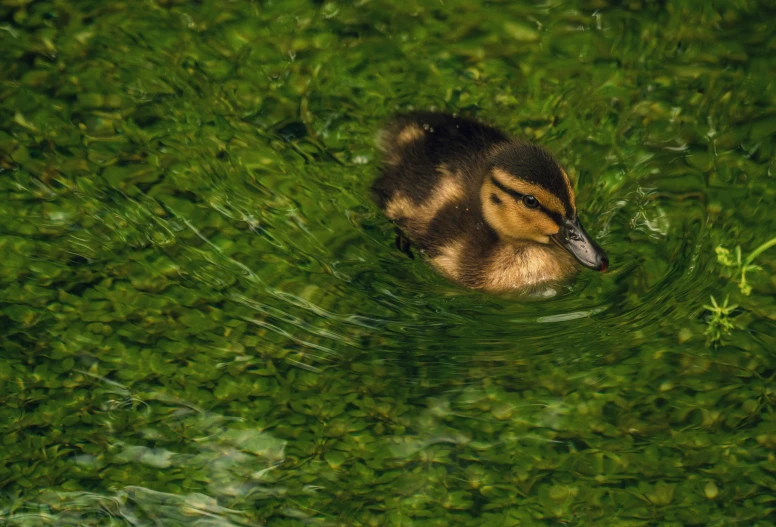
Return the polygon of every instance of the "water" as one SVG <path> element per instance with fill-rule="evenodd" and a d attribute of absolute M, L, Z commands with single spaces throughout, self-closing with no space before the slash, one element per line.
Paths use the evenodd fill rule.
<path fill-rule="evenodd" d="M 738 277 L 716 259 L 717 245 L 748 254 L 773 236 L 775 103 L 773 3 L 580 3 L 360 2 L 77 2 L 0 1 L 0 99 L 1 351 L 0 360 L 0 523 L 8 525 L 214 526 L 389 525 L 774 525 L 774 405 L 776 249 L 764 250 L 746 276 L 752 294 L 742 294 Z M 576 180 L 582 221 L 611 257 L 607 274 L 584 272 L 555 298 L 529 301 L 462 290 L 393 248 L 393 229 L 371 202 L 368 190 L 380 167 L 373 136 L 391 113 L 412 108 L 457 111 L 481 118 L 551 148 Z M 739 305 L 730 315 L 735 327 L 714 337 L 709 297 Z"/>

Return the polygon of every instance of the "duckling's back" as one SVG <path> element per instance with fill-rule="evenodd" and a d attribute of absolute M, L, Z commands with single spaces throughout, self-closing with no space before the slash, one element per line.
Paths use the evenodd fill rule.
<path fill-rule="evenodd" d="M 493 147 L 509 140 L 504 134 L 496 129 L 473 120 L 440 113 L 416 112 L 399 116 L 382 131 L 379 137 L 379 144 L 384 153 L 385 161 L 383 172 L 373 186 L 379 205 L 415 243 L 428 250 L 445 243 L 446 239 L 465 230 L 471 229 L 473 224 L 481 219 L 479 197 L 479 190 L 485 170 L 485 156 Z M 437 228 L 430 230 L 431 223 L 437 224 Z"/>

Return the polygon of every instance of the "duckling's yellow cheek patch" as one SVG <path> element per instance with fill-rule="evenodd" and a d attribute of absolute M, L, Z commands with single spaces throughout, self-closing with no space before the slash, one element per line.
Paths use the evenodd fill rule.
<path fill-rule="evenodd" d="M 500 234 L 509 238 L 521 240 L 531 240 L 543 243 L 549 243 L 549 237 L 559 231 L 558 225 L 540 210 L 529 209 L 521 202 L 515 201 L 512 197 L 505 194 L 498 195 L 501 191 L 487 181 L 483 186 L 483 212 L 486 222 Z M 496 199 L 492 199 L 495 195 Z"/>
<path fill-rule="evenodd" d="M 509 229 L 508 234 L 515 238 L 529 240 L 533 240 L 542 243 L 549 243 L 549 236 L 556 234 L 559 230 L 558 225 L 544 214 L 538 211 L 532 211 L 528 212 L 519 210 L 509 218 Z"/>
<path fill-rule="evenodd" d="M 537 212 L 530 215 L 532 216 L 530 223 L 534 230 L 546 236 L 551 236 L 558 233 L 560 229 L 556 223 L 541 212 Z"/>

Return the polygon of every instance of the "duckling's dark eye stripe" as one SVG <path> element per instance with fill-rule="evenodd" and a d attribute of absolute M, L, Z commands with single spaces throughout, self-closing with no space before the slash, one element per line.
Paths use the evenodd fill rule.
<path fill-rule="evenodd" d="M 518 200 L 522 199 L 525 195 L 512 189 L 504 185 L 491 175 L 491 181 L 497 188 L 513 197 Z"/>
<path fill-rule="evenodd" d="M 520 200 L 526 195 L 504 185 L 492 175 L 490 177 L 492 182 L 497 188 L 511 196 L 517 200 Z M 563 220 L 562 215 L 549 210 L 540 204 L 539 204 L 536 210 L 540 210 L 543 212 L 560 225 Z"/>

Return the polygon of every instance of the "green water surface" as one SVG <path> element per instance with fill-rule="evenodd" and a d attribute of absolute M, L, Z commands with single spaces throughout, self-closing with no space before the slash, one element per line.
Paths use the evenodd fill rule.
<path fill-rule="evenodd" d="M 0 0 L 0 526 L 258 526 L 776 526 L 776 247 L 760 252 L 740 287 L 740 273 L 717 260 L 717 246 L 746 255 L 776 235 L 776 5 L 772 1 L 554 2 L 227 0 Z M 393 229 L 369 198 L 369 186 L 380 170 L 374 133 L 394 112 L 415 108 L 453 111 L 481 118 L 552 149 L 575 180 L 582 221 L 611 257 L 610 273 L 584 272 L 555 298 L 529 301 L 465 291 L 393 248 Z M 738 307 L 713 314 L 710 296 Z"/>

